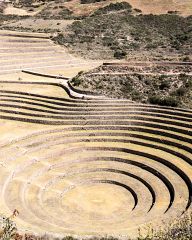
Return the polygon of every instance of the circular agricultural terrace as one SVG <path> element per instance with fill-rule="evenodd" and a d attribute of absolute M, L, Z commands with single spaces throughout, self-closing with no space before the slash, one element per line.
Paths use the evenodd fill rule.
<path fill-rule="evenodd" d="M 47 233 L 51 234 L 66 235 L 72 234 L 80 236 L 105 234 L 118 236 L 122 235 L 135 236 L 139 227 L 144 227 L 150 223 L 161 225 L 161 221 L 167 223 L 191 209 L 192 186 L 191 182 L 192 174 L 192 110 L 153 106 L 140 104 L 125 100 L 120 100 L 94 97 L 90 99 L 77 93 L 73 99 L 73 94 L 67 95 L 61 84 L 57 84 L 57 79 L 48 82 L 42 77 L 38 82 L 33 80 L 16 82 L 3 75 L 0 86 L 0 129 L 2 136 L 0 143 L 0 193 L 0 207 L 6 214 L 10 214 L 15 208 L 19 210 L 19 215 L 16 222 L 20 230 L 41 234 Z M 51 95 L 53 87 L 64 93 L 57 96 L 56 91 Z M 45 91 L 46 87 L 52 90 Z M 9 124 L 9 130 L 5 131 Z M 9 41 L 14 39 L 9 37 Z M 13 52 L 11 47 L 9 52 Z M 4 69 L 8 71 L 8 67 Z"/>

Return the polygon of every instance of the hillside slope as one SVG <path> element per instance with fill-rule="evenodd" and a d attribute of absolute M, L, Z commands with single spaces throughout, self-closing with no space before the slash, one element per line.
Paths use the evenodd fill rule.
<path fill-rule="evenodd" d="M 56 37 L 55 41 L 66 46 L 71 48 L 72 52 L 76 52 L 86 57 L 96 59 L 94 58 L 110 59 L 114 57 L 118 59 L 125 58 L 129 59 L 136 58 L 139 60 L 179 60 L 186 56 L 190 59 L 192 44 L 192 17 L 182 17 L 175 14 L 149 15 L 135 14 L 135 10 L 123 3 L 119 4 L 111 4 L 104 8 L 99 9 L 93 14 L 91 16 L 80 21 L 76 21 L 69 27 L 67 32 L 63 32 Z"/>
<path fill-rule="evenodd" d="M 137 8 L 142 10 L 144 14 L 149 14 L 151 13 L 156 14 L 160 14 L 165 13 L 168 11 L 178 11 L 183 15 L 191 15 L 192 11 L 192 4 L 191 0 L 183 0 L 185 1 L 177 0 L 125 0 L 133 6 L 133 8 Z M 20 0 L 18 1 L 12 1 L 15 2 L 13 3 L 18 2 L 17 6 L 24 7 L 30 7 L 34 4 L 36 8 L 38 4 L 39 5 L 43 5 L 45 3 L 55 2 L 53 4 L 62 3 L 68 8 L 76 14 L 79 15 L 86 15 L 96 10 L 97 8 L 102 7 L 110 3 L 121 2 L 121 0 L 113 0 L 95 1 L 93 0 L 91 4 L 81 4 L 81 0 L 68 0 L 70 1 L 62 0 L 54 1 L 46 0 L 42 1 L 36 0 L 29 0 L 31 1 L 24 0 Z"/>
<path fill-rule="evenodd" d="M 181 14 L 186 15 L 191 15 L 192 13 L 192 4 L 190 0 L 181 1 L 179 0 L 131 0 L 127 0 L 125 1 L 129 3 L 135 8 L 141 9 L 144 14 L 149 14 L 151 13 L 156 14 L 160 14 L 165 13 L 168 11 L 173 11 L 178 10 Z M 83 6 L 79 4 L 79 0 L 73 0 L 66 3 L 66 6 L 80 14 L 80 13 L 85 12 L 83 13 L 88 13 L 92 12 L 98 8 L 109 4 L 110 3 L 121 2 L 121 0 L 109 0 L 102 2 L 89 4 L 88 3 L 86 8 L 85 3 Z"/>
<path fill-rule="evenodd" d="M 192 64 L 172 63 L 143 63 L 121 63 L 106 64 L 88 72 L 81 72 L 71 80 L 71 84 L 75 87 L 95 92 L 110 97 L 127 99 L 138 102 L 162 105 L 166 106 L 177 107 L 192 108 Z"/>

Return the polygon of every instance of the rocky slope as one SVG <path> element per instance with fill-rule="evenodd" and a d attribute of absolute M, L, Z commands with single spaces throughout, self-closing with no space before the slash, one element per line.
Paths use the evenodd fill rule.
<path fill-rule="evenodd" d="M 109 97 L 122 98 L 128 99 L 139 102 L 170 106 L 174 107 L 178 106 L 188 108 L 192 108 L 192 65 L 183 65 L 155 64 L 153 65 L 139 65 L 135 67 L 127 65 L 105 65 L 86 73 L 80 72 L 76 77 L 71 80 L 71 84 L 75 87 L 93 91 Z"/>

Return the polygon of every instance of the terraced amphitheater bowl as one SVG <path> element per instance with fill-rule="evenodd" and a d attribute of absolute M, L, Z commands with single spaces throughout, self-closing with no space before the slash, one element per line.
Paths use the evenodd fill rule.
<path fill-rule="evenodd" d="M 156 226 L 170 221 L 191 209 L 192 186 L 191 182 L 192 174 L 191 124 L 192 120 L 192 111 L 185 109 L 153 106 L 140 104 L 129 101 L 94 97 L 90 99 L 85 95 L 79 94 L 69 96 L 57 81 L 39 77 L 38 80 L 25 81 L 25 79 L 15 81 L 7 79 L 1 80 L 0 89 L 0 130 L 1 134 L 0 145 L 0 208 L 8 215 L 16 208 L 20 213 L 16 221 L 19 230 L 42 234 L 47 233 L 62 236 L 72 234 L 80 236 L 100 235 L 129 236 L 136 236 L 139 228 L 143 228 L 149 224 Z"/>

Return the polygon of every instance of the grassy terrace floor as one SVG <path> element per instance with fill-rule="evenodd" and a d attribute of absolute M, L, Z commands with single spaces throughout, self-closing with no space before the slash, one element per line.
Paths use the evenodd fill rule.
<path fill-rule="evenodd" d="M 192 187 L 191 183 L 192 175 L 192 144 L 192 110 L 140 104 L 126 100 L 109 99 L 109 98 L 92 99 L 70 97 L 61 85 L 50 85 L 50 83 L 60 83 L 60 80 L 37 77 L 19 73 L 10 75 L 16 68 L 12 68 L 9 74 L 1 74 L 0 79 L 0 175 L 0 207 L 7 217 L 17 208 L 20 213 L 16 221 L 19 231 L 38 234 L 48 233 L 56 236 L 73 235 L 84 237 L 94 235 L 99 236 L 106 235 L 135 237 L 138 233 L 138 227 L 144 227 L 151 223 L 153 227 L 162 226 L 162 222 L 167 223 L 187 211 L 191 210 Z M 10 53 L 5 53 L 5 57 L 11 57 Z M 4 71 L 11 69 L 5 65 Z"/>
<path fill-rule="evenodd" d="M 64 74 L 68 76 L 73 76 L 81 70 L 87 70 L 99 65 L 101 63 L 98 61 L 94 61 L 88 62 L 80 58 L 71 55 L 67 52 L 65 48 L 60 47 L 52 43 L 49 39 L 49 35 L 37 33 L 22 33 L 10 31 L 0 31 L 0 58 L 1 70 L 0 75 L 12 73 L 17 73 L 23 70 L 28 70 L 44 72 L 52 74 Z"/>

